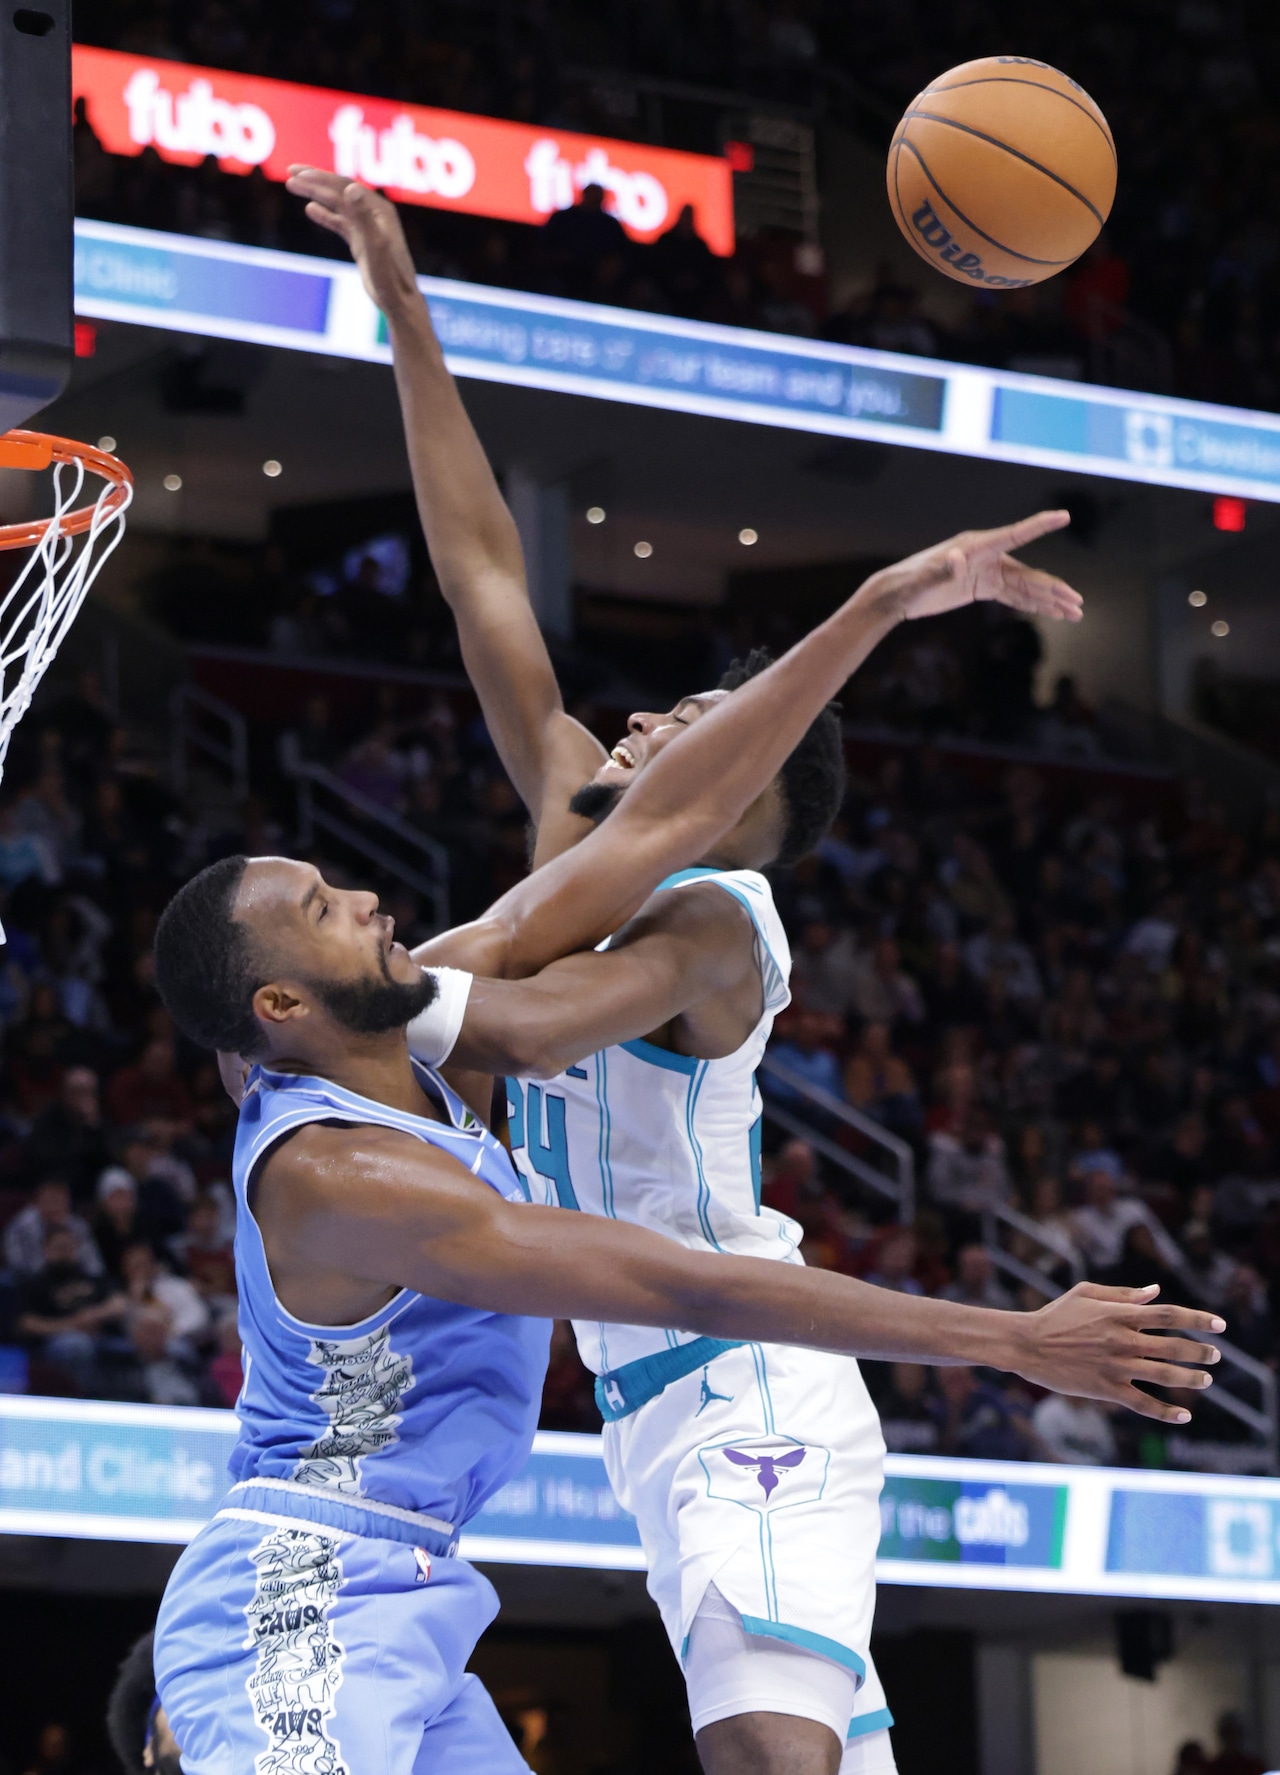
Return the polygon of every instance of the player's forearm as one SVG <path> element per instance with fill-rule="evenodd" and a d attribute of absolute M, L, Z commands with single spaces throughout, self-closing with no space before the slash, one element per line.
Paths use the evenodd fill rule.
<path fill-rule="evenodd" d="M 395 370 L 417 504 L 439 585 L 456 618 L 463 659 L 504 766 L 535 819 L 539 818 L 552 722 L 563 709 L 558 683 L 527 594 L 522 546 L 515 524 L 444 359 L 425 303 L 415 288 L 412 297 L 396 303 L 389 318 Z"/>
<path fill-rule="evenodd" d="M 447 366 L 424 300 L 416 290 L 388 318 L 395 371 L 417 503 L 442 592 L 451 605 L 467 604 L 476 588 L 476 575 L 489 571 L 519 582 L 524 572 L 518 532 Z"/>
<path fill-rule="evenodd" d="M 1018 1367 L 1028 1316 L 901 1294 L 820 1270 L 770 1260 L 694 1252 L 654 1232 L 590 1215 L 567 1216 L 562 1210 L 524 1206 L 507 1210 L 501 1229 L 491 1228 L 474 1255 L 484 1274 L 433 1281 L 433 1291 L 474 1305 L 539 1316 L 637 1324 L 729 1339 L 793 1344 L 875 1359 L 974 1364 L 1009 1369 Z"/>
<path fill-rule="evenodd" d="M 601 956 L 576 955 L 554 963 L 532 978 L 519 981 L 476 978 L 471 987 L 463 1023 L 451 1055 L 454 1064 L 475 1071 L 549 1079 L 602 1048 L 646 1036 L 685 1007 L 690 996 L 686 978 L 672 979 L 667 970 L 655 968 L 641 981 L 633 969 L 623 984 L 601 967 Z"/>

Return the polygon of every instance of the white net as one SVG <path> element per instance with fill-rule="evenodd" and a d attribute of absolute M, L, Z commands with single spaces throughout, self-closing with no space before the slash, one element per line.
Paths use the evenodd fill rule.
<path fill-rule="evenodd" d="M 81 607 L 94 580 L 123 535 L 126 511 L 132 496 L 132 484 L 126 472 L 120 481 L 105 479 L 94 504 L 81 515 L 79 503 L 87 476 L 99 478 L 94 467 L 77 458 L 53 463 L 54 514 L 41 534 L 33 535 L 12 584 L 0 599 L 0 774 L 4 765 L 12 732 L 29 707 L 37 687 Z M 16 550 L 12 555 L 0 554 L 0 565 L 20 559 Z"/>

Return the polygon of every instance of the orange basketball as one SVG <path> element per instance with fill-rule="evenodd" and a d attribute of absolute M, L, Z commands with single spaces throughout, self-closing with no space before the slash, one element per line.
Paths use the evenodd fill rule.
<path fill-rule="evenodd" d="M 912 100 L 889 147 L 887 191 L 899 227 L 917 253 L 949 278 L 997 289 L 1019 287 L 1046 279 L 1075 261 L 1097 236 L 1111 208 L 1116 189 L 1117 159 L 1111 132 L 1099 108 L 1079 85 L 1048 65 L 1024 58 L 997 56 L 967 62 L 947 72 Z"/>

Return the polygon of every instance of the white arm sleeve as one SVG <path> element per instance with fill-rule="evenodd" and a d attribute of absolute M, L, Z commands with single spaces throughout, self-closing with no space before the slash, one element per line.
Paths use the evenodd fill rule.
<path fill-rule="evenodd" d="M 410 1049 L 414 1057 L 436 1068 L 449 1059 L 461 1028 L 473 980 L 472 973 L 447 967 L 429 968 L 437 981 L 438 992 L 431 1004 L 409 1023 L 408 1031 Z"/>

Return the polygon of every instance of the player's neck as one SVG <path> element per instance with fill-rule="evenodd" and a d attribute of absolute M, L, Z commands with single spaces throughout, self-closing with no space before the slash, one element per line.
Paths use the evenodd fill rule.
<path fill-rule="evenodd" d="M 754 834 L 741 832 L 735 828 L 709 852 L 700 859 L 697 866 L 723 871 L 760 870 L 768 864 L 775 849 L 766 842 L 757 841 Z"/>
<path fill-rule="evenodd" d="M 271 1069 L 289 1072 L 304 1072 L 327 1080 L 342 1089 L 406 1113 L 435 1116 L 437 1112 L 425 1094 L 411 1063 L 406 1031 L 396 1030 L 373 1036 L 344 1035 L 340 1041 L 318 1043 L 315 1053 L 304 1059 L 296 1057 L 266 1062 Z"/>
<path fill-rule="evenodd" d="M 751 804 L 737 823 L 699 862 L 699 866 L 728 871 L 745 869 L 762 870 L 774 859 L 780 847 L 781 833 L 777 793 L 771 784 L 768 789 Z"/>

